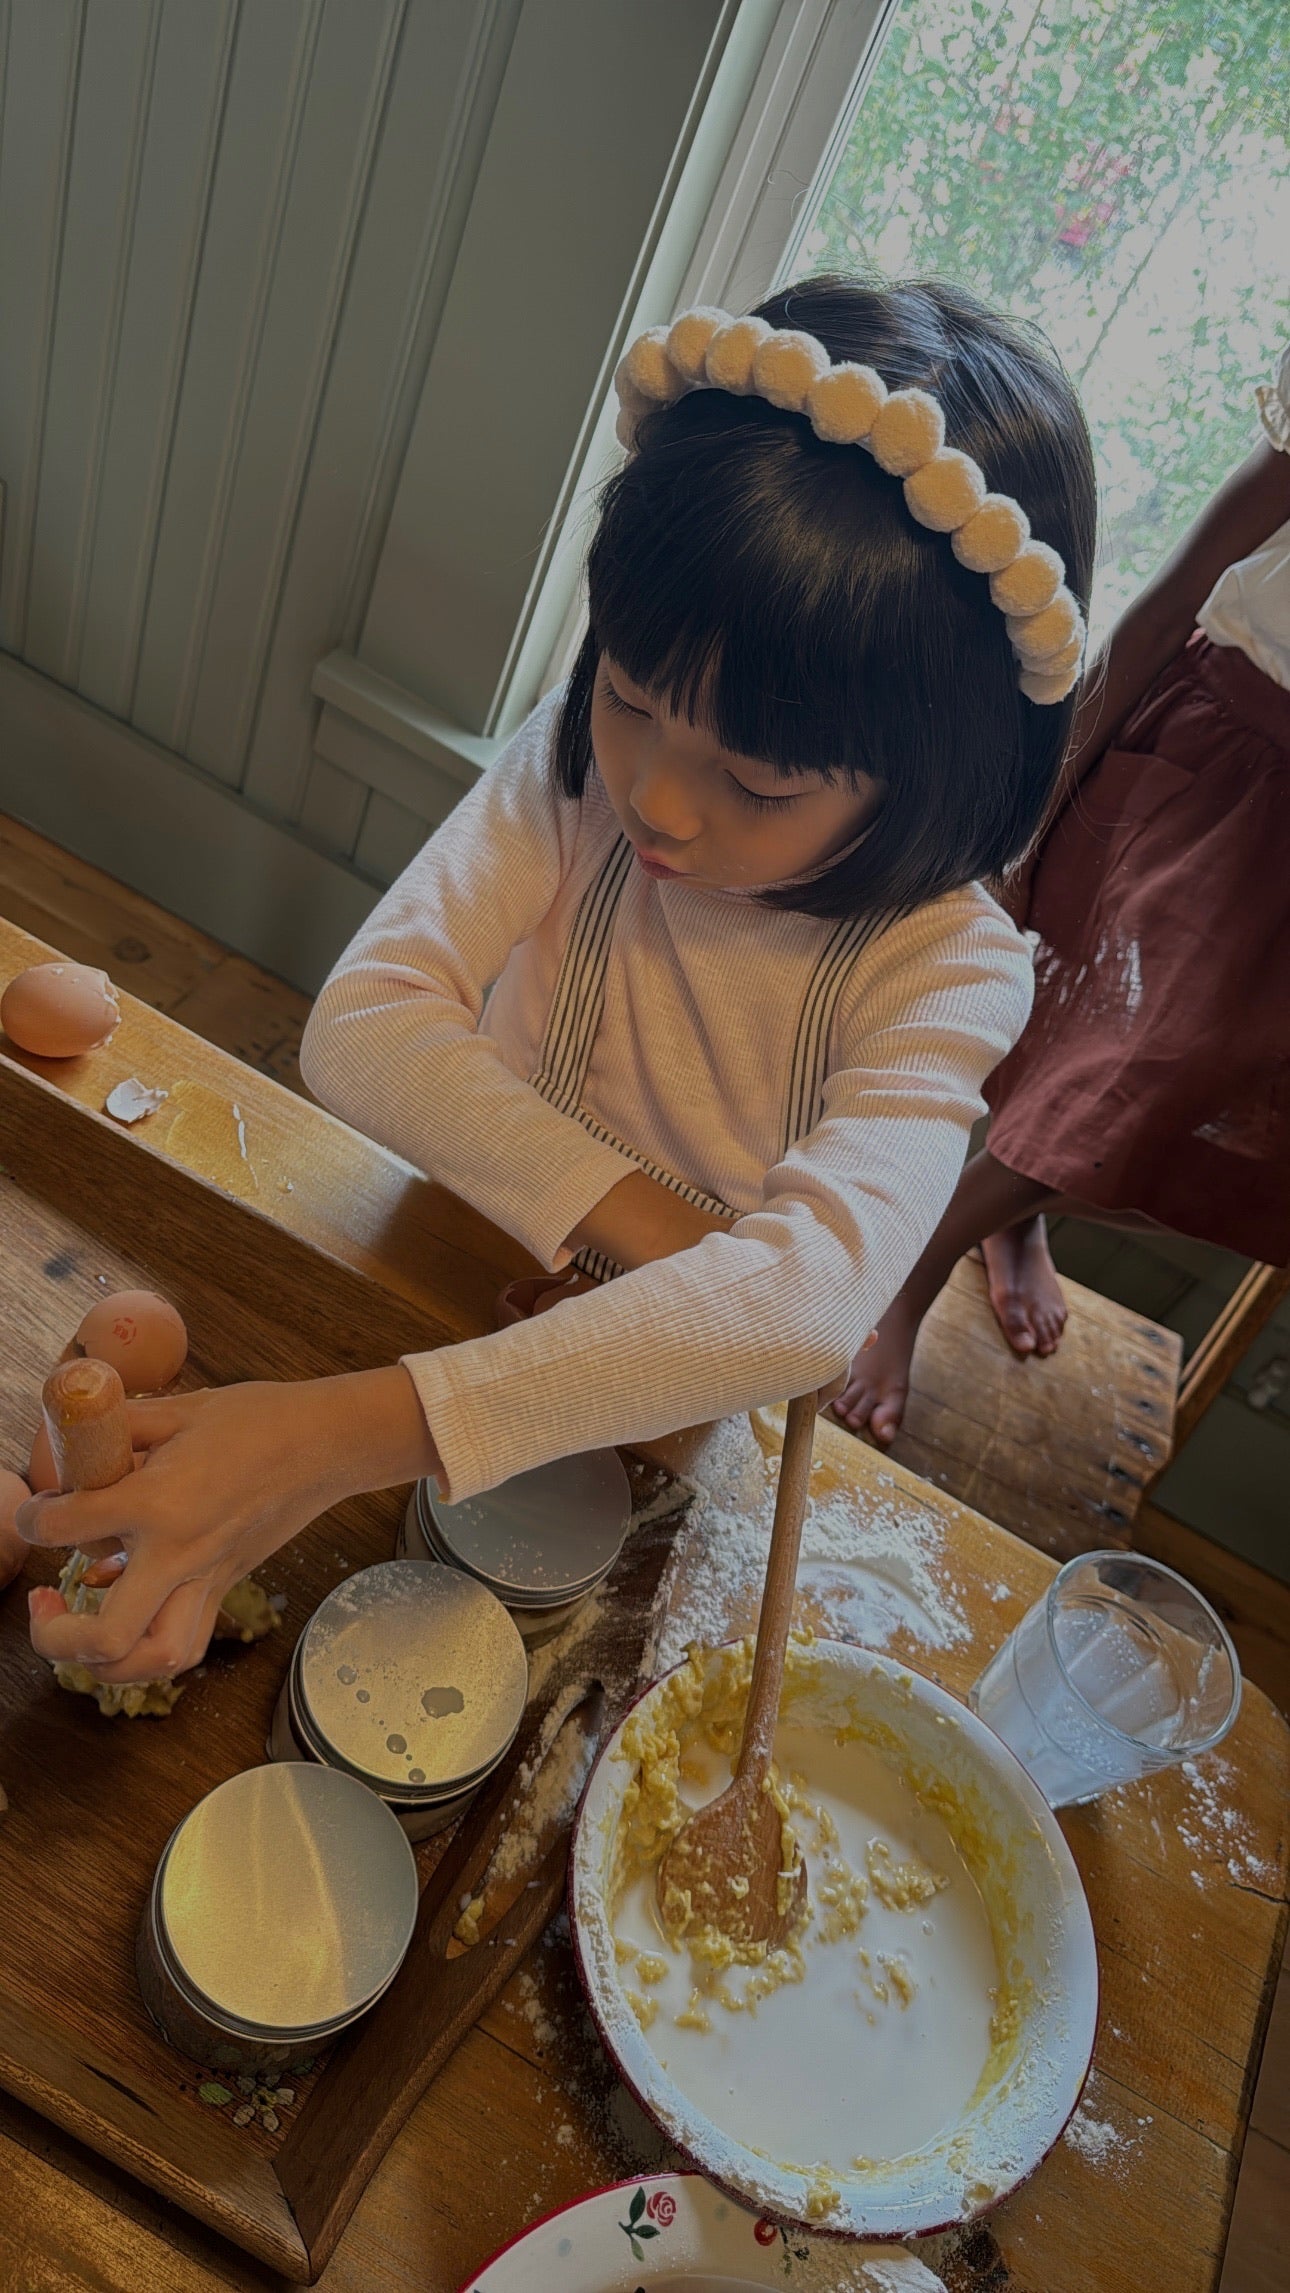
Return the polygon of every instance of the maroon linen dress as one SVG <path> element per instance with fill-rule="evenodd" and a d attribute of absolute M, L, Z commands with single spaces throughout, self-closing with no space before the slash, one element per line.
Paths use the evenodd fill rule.
<path fill-rule="evenodd" d="M 1236 648 L 1215 646 L 1198 630 L 1126 722 L 1120 736 L 1059 815 L 1041 848 L 1019 922 L 1037 934 L 1035 1009 L 1026 1031 L 985 1090 L 992 1112 L 988 1148 L 1002 1164 L 1095 1207 L 1135 1211 L 1173 1229 L 1273 1264 L 1290 1263 L 1290 696 Z"/>

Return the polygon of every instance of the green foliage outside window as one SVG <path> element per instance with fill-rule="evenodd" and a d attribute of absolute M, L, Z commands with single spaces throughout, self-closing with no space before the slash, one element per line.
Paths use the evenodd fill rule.
<path fill-rule="evenodd" d="M 1102 534 L 1093 627 L 1102 631 L 1165 556 L 1256 435 L 1252 386 L 1270 378 L 1290 334 L 1290 6 L 1282 0 L 918 0 L 904 0 L 872 72 L 842 160 L 795 266 L 796 274 L 868 264 L 892 275 L 952 277 L 1044 329 L 1082 391 L 1094 436 L 1102 495 Z"/>

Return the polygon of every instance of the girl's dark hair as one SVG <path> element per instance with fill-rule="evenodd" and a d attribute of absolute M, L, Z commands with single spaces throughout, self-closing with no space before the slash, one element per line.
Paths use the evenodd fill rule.
<path fill-rule="evenodd" d="M 671 712 L 708 726 L 723 747 L 789 772 L 873 777 L 884 793 L 872 830 L 856 850 L 814 881 L 767 897 L 775 904 L 827 917 L 909 908 L 1003 867 L 1024 850 L 1038 825 L 1067 745 L 1075 701 L 1036 706 L 1023 697 L 1003 615 L 991 601 L 987 579 L 958 565 L 947 537 L 918 525 L 893 479 L 863 450 L 820 442 L 805 419 L 761 400 L 699 390 L 644 419 L 635 456 L 607 483 L 589 561 L 589 626 L 559 714 L 554 766 L 561 791 L 579 797 L 591 764 L 591 696 L 602 651 Z M 872 364 L 891 388 L 918 384 L 936 393 L 945 414 L 947 442 L 976 458 L 990 489 L 1016 497 L 1036 537 L 1060 551 L 1069 586 L 1087 610 L 1094 550 L 1095 482 L 1090 440 L 1076 393 L 1044 344 L 958 287 L 936 282 L 879 285 L 826 276 L 801 283 L 758 306 L 771 324 L 815 334 L 834 359 Z"/>

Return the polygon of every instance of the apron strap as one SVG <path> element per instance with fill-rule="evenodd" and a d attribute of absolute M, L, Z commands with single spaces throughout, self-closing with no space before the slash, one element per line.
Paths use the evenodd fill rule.
<path fill-rule="evenodd" d="M 559 972 L 543 1040 L 538 1069 L 528 1079 L 545 1101 L 575 1119 L 594 1137 L 615 1149 L 681 1198 L 712 1214 L 732 1216 L 730 1205 L 676 1177 L 612 1134 L 582 1107 L 581 1098 L 603 1012 L 607 972 L 614 925 L 631 866 L 631 845 L 620 837 L 581 897 Z M 806 991 L 794 1043 L 783 1132 L 784 1154 L 814 1126 L 821 1108 L 830 1033 L 843 985 L 860 951 L 887 928 L 889 916 L 840 921 L 825 943 Z M 574 1260 L 580 1269 L 602 1281 L 622 1270 L 601 1252 L 583 1251 Z"/>
<path fill-rule="evenodd" d="M 542 1097 L 561 1111 L 576 1116 L 603 1010 L 606 976 L 614 922 L 631 865 L 631 845 L 621 836 L 582 896 L 564 954 L 545 1031 L 538 1070 L 529 1080 Z"/>
<path fill-rule="evenodd" d="M 821 1113 L 830 1034 L 841 993 L 852 967 L 862 950 L 883 934 L 892 919 L 888 914 L 841 920 L 826 941 L 805 994 L 794 1044 L 781 1140 L 781 1155 L 787 1155 L 793 1146 L 814 1127 Z"/>

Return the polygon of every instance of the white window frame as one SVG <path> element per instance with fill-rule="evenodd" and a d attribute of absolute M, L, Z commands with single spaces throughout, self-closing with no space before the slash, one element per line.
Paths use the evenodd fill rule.
<path fill-rule="evenodd" d="M 901 0 L 788 0 L 739 130 L 679 298 L 679 308 L 702 302 L 738 308 L 764 296 L 790 271 L 813 219 L 823 190 L 832 179 Z"/>
<path fill-rule="evenodd" d="M 588 395 L 587 410 L 548 524 L 547 537 L 499 668 L 486 720 L 469 728 L 435 705 L 431 669 L 416 693 L 383 662 L 378 600 L 355 651 L 337 650 L 316 664 L 311 688 L 323 705 L 315 737 L 316 753 L 416 811 L 437 819 L 489 763 L 541 693 L 566 672 L 582 631 L 581 572 L 597 487 L 616 461 L 612 375 L 623 349 L 638 331 L 699 300 L 743 308 L 766 293 L 792 257 L 813 210 L 813 195 L 842 140 L 899 0 L 731 0 L 719 15 L 710 67 L 696 93 Z M 557 0 L 561 8 L 596 9 L 602 0 Z"/>
<path fill-rule="evenodd" d="M 902 0 L 780 0 L 761 63 L 677 290 L 660 297 L 658 281 L 650 280 L 621 332 L 610 367 L 635 333 L 700 303 L 738 311 L 764 298 L 791 270 L 816 213 L 822 191 L 832 179 Z M 573 495 L 575 507 L 564 523 L 536 622 L 549 631 L 561 603 L 556 633 L 535 680 L 532 647 L 518 649 L 503 711 L 510 724 L 519 723 L 535 697 L 567 675 L 581 642 L 586 620 L 579 573 L 586 532 L 588 499 L 618 458 L 613 429 L 616 405 L 611 388 L 602 402 Z"/>

